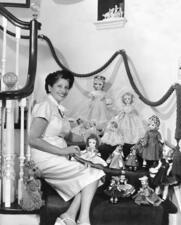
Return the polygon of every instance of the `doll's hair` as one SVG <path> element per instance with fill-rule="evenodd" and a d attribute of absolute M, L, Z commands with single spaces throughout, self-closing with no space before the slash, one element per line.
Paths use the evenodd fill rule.
<path fill-rule="evenodd" d="M 157 128 L 158 129 L 160 125 L 160 120 L 156 115 L 152 115 L 148 120 L 148 122 L 149 124 L 153 122 L 156 126 Z"/>
<path fill-rule="evenodd" d="M 93 85 L 95 82 L 96 81 L 101 81 L 103 85 L 102 89 L 103 89 L 106 81 L 106 78 L 103 76 L 98 75 L 94 77 Z"/>
<path fill-rule="evenodd" d="M 125 98 L 124 100 L 125 96 L 130 96 L 131 97 L 131 101 L 130 104 L 132 104 L 134 100 L 134 95 L 133 94 L 129 92 L 125 92 L 122 96 L 121 98 L 123 103 L 125 104 Z"/>
<path fill-rule="evenodd" d="M 100 143 L 100 141 L 97 135 L 93 133 L 89 135 L 86 140 L 86 144 L 87 148 L 89 145 L 89 141 L 90 139 L 94 139 L 96 142 L 96 148 L 98 148 Z"/>

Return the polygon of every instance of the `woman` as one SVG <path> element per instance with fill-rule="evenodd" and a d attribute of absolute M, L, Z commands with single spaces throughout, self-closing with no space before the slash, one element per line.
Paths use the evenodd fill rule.
<path fill-rule="evenodd" d="M 47 93 L 46 99 L 35 106 L 32 113 L 32 121 L 29 138 L 29 143 L 32 148 L 32 158 L 40 169 L 44 178 L 58 193 L 65 201 L 73 199 L 70 206 L 67 211 L 58 217 L 56 221 L 56 225 L 72 225 L 76 224 L 75 220 L 78 212 L 80 210 L 78 217 L 78 225 L 90 225 L 90 220 L 89 216 L 90 206 L 100 178 L 104 176 L 104 172 L 94 168 L 86 167 L 77 161 L 69 160 L 69 155 L 76 154 L 80 155 L 80 151 L 79 147 L 74 145 L 68 147 L 65 140 L 68 138 L 73 141 L 75 141 L 76 136 L 70 132 L 70 125 L 63 113 L 64 108 L 61 103 L 69 93 L 69 91 L 73 85 L 74 79 L 72 73 L 64 70 L 61 71 L 57 71 L 48 75 L 45 81 L 45 89 Z"/>

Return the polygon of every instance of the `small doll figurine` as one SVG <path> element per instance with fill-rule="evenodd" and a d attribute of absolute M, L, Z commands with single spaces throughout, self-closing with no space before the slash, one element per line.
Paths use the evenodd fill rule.
<path fill-rule="evenodd" d="M 108 163 L 110 168 L 123 169 L 125 168 L 123 157 L 124 157 L 123 152 L 123 146 L 121 145 L 117 146 L 116 148 L 111 155 L 107 158 L 106 162 Z"/>
<path fill-rule="evenodd" d="M 144 139 L 142 146 L 143 146 L 142 153 L 143 162 L 143 166 L 146 167 L 147 165 L 147 163 L 149 167 L 158 162 L 162 156 L 162 148 L 163 150 L 162 138 L 160 133 L 159 131 L 160 121 L 159 119 L 155 114 L 148 119 L 148 126 L 149 128 L 145 135 L 143 139 Z"/>
<path fill-rule="evenodd" d="M 126 158 L 125 164 L 129 169 L 130 170 L 136 171 L 139 165 L 139 163 L 137 157 L 137 151 L 135 146 L 134 145 L 131 149 L 131 151 L 127 157 Z"/>
<path fill-rule="evenodd" d="M 106 190 L 104 191 L 106 195 L 110 196 L 110 202 L 114 204 L 118 202 L 120 197 L 121 198 L 129 197 L 135 192 L 135 188 L 131 185 L 127 183 L 127 180 L 124 173 L 122 175 L 118 176 L 112 176 L 110 183 L 110 184 Z"/>
<path fill-rule="evenodd" d="M 115 119 L 117 122 L 119 127 L 123 134 L 124 140 L 125 143 L 130 144 L 135 144 L 140 138 L 144 136 L 145 132 L 146 131 L 144 122 L 135 106 L 135 97 L 132 93 L 128 91 L 129 92 L 124 92 L 124 93 L 121 97 L 122 108 L 119 112 Z"/>
<path fill-rule="evenodd" d="M 102 166 L 107 166 L 107 164 L 100 156 L 100 154 L 98 150 L 99 143 L 99 139 L 97 135 L 93 133 L 91 135 L 90 133 L 86 140 L 86 149 L 83 151 L 81 151 L 81 155 L 80 157 L 88 161 L 90 161 L 94 163 L 104 165 Z"/>
<path fill-rule="evenodd" d="M 112 120 L 108 123 L 108 124 L 101 139 L 101 142 L 105 144 L 112 145 L 110 146 L 123 145 L 124 143 L 124 141 L 123 136 L 120 130 L 116 121 Z"/>
<path fill-rule="evenodd" d="M 89 93 L 88 96 L 89 100 L 88 105 L 85 110 L 82 110 L 81 115 L 82 113 L 82 118 L 87 121 L 92 121 L 96 123 L 96 126 L 101 126 L 99 125 L 105 126 L 103 125 L 113 117 L 114 113 L 110 106 L 112 105 L 112 99 L 108 97 L 104 89 L 106 78 L 103 76 L 95 76 L 93 82 L 93 86 L 94 90 Z"/>
<path fill-rule="evenodd" d="M 154 206 L 159 206 L 161 204 L 162 200 L 154 191 L 153 189 L 149 187 L 148 178 L 147 176 L 144 176 L 138 179 L 141 181 L 141 187 L 136 194 L 136 195 L 133 196 L 133 198 L 136 204 L 140 205 L 144 204 L 142 205 L 150 205 L 150 204 Z"/>
<path fill-rule="evenodd" d="M 110 202 L 114 204 L 118 203 L 118 194 L 119 190 L 118 192 L 118 187 L 120 179 L 118 176 L 112 176 L 110 183 L 108 187 L 104 192 L 106 195 L 110 196 Z"/>
<path fill-rule="evenodd" d="M 173 155 L 174 149 L 169 146 L 165 143 L 164 142 L 163 149 L 163 155 L 161 159 L 159 161 L 158 165 L 149 169 L 150 175 L 150 176 L 152 179 L 152 184 L 155 188 L 155 193 L 158 194 L 162 194 L 162 199 L 165 200 L 167 199 L 169 186 L 177 184 L 177 180 L 176 180 L 175 176 L 173 176 L 171 172 L 173 163 Z"/>

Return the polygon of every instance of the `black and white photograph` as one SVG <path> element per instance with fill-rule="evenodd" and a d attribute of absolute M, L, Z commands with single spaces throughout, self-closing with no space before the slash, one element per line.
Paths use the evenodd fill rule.
<path fill-rule="evenodd" d="M 0 225 L 181 225 L 181 27 L 181 1 L 175 0 L 65 0 L 0 0 Z"/>

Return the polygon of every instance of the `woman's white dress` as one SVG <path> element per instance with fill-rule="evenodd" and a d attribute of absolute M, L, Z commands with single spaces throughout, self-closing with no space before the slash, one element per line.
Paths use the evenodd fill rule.
<path fill-rule="evenodd" d="M 98 169 L 87 167 L 80 163 L 76 161 L 70 160 L 65 156 L 60 156 L 52 154 L 32 148 L 31 153 L 32 158 L 40 169 L 44 178 L 58 193 L 66 202 L 73 197 L 83 189 L 84 187 L 93 182 L 100 179 L 101 177 L 105 175 L 103 171 Z M 42 138 L 46 141 L 61 148 L 67 147 L 67 144 L 64 138 L 70 131 L 70 125 L 66 117 L 60 115 L 59 110 L 63 107 L 58 105 L 52 96 L 48 95 L 48 97 L 42 102 L 35 105 L 32 113 L 32 117 L 40 117 L 46 119 L 48 122 L 48 126 L 47 126 Z"/>

